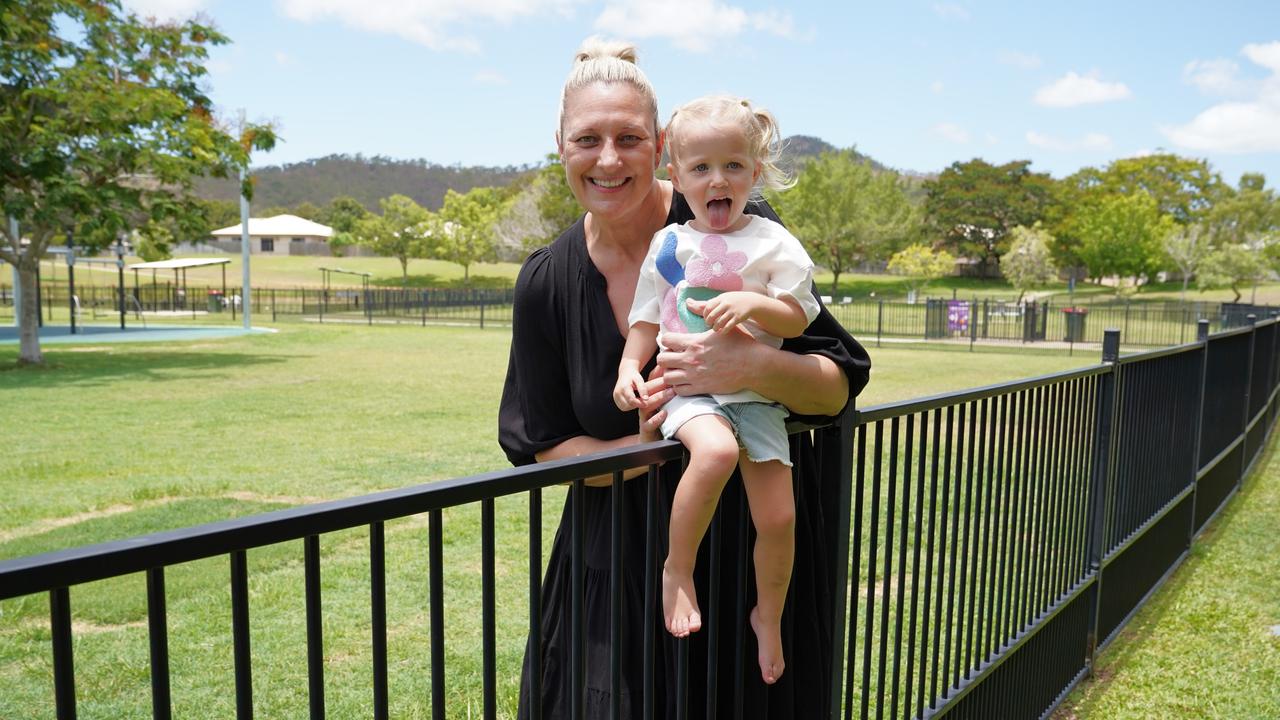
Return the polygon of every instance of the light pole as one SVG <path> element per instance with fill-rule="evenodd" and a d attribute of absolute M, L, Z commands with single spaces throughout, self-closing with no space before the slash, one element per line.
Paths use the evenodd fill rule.
<path fill-rule="evenodd" d="M 117 259 L 118 277 L 118 294 L 120 318 L 120 328 L 122 331 L 126 329 L 126 313 L 125 296 L 124 273 L 124 259 L 126 248 L 123 233 L 116 238 L 115 251 Z"/>

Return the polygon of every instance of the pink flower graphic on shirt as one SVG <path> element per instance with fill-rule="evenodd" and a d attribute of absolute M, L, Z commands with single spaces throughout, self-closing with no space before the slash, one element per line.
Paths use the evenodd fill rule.
<path fill-rule="evenodd" d="M 677 292 L 675 288 L 669 288 L 661 301 L 661 327 L 666 330 L 674 332 L 687 332 L 687 328 L 679 315 L 677 307 Z"/>
<path fill-rule="evenodd" d="M 690 287 L 705 287 L 723 291 L 735 291 L 743 289 L 743 280 L 738 271 L 745 267 L 748 258 L 744 252 L 729 252 L 725 241 L 720 235 L 706 235 L 701 246 L 702 257 L 690 260 L 686 269 L 686 279 Z"/>

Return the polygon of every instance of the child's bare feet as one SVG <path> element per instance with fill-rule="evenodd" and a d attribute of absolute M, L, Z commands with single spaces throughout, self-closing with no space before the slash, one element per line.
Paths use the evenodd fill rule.
<path fill-rule="evenodd" d="M 780 625 L 775 623 L 767 623 L 760 617 L 759 608 L 755 607 L 750 614 L 750 624 L 757 637 L 758 651 L 758 659 L 763 681 L 767 684 L 774 684 L 782 676 L 785 666 L 780 631 Z"/>
<path fill-rule="evenodd" d="M 667 630 L 675 637 L 684 637 L 701 629 L 701 618 L 691 574 L 675 573 L 664 565 L 663 574 L 663 606 Z"/>

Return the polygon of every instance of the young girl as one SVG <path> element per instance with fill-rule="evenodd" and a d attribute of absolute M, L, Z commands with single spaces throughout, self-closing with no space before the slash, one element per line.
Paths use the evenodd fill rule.
<path fill-rule="evenodd" d="M 672 184 L 686 199 L 696 218 L 687 224 L 669 226 L 656 233 L 641 272 L 629 319 L 629 329 L 613 397 L 620 410 L 631 410 L 647 397 L 641 370 L 660 343 L 660 332 L 746 332 L 778 348 L 784 339 L 801 335 L 820 309 L 811 291 L 812 263 L 798 241 L 776 222 L 742 213 L 758 187 L 787 188 L 786 178 L 776 165 L 781 140 L 772 115 L 738 98 L 712 97 L 696 100 L 676 110 L 666 130 Z M 678 638 L 701 629 L 701 618 L 692 579 L 697 550 L 725 484 L 739 462 L 757 537 L 754 553 L 758 602 L 749 619 L 758 641 L 758 659 L 764 682 L 774 684 L 784 671 L 780 622 L 793 564 L 794 516 L 788 440 L 784 422 L 788 411 L 759 394 L 746 390 L 728 395 L 677 397 L 665 404 L 664 437 L 676 437 L 688 448 L 690 460 L 675 493 L 670 520 L 669 551 L 663 569 L 663 606 L 667 629 Z"/>

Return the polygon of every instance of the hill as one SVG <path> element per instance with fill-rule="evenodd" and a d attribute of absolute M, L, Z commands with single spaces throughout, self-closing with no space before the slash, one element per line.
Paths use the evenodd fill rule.
<path fill-rule="evenodd" d="M 304 201 L 320 208 L 326 206 L 332 198 L 343 195 L 354 197 L 372 211 L 378 212 L 378 200 L 397 194 L 407 195 L 421 206 L 434 210 L 441 206 L 446 189 L 465 192 L 475 187 L 505 186 L 526 176 L 536 168 L 531 165 L 499 167 L 440 165 L 423 159 L 401 160 L 378 156 L 336 154 L 303 162 L 255 168 L 256 186 L 254 201 L 256 207 L 294 208 Z M 794 134 L 785 140 L 782 166 L 790 171 L 798 161 L 838 148 L 816 137 Z M 207 200 L 236 201 L 238 184 L 235 180 L 206 179 L 196 185 L 197 196 Z M 884 171 L 892 169 L 855 150 L 855 155 L 870 162 L 875 170 Z M 917 182 L 925 176 L 918 173 L 903 172 Z"/>

